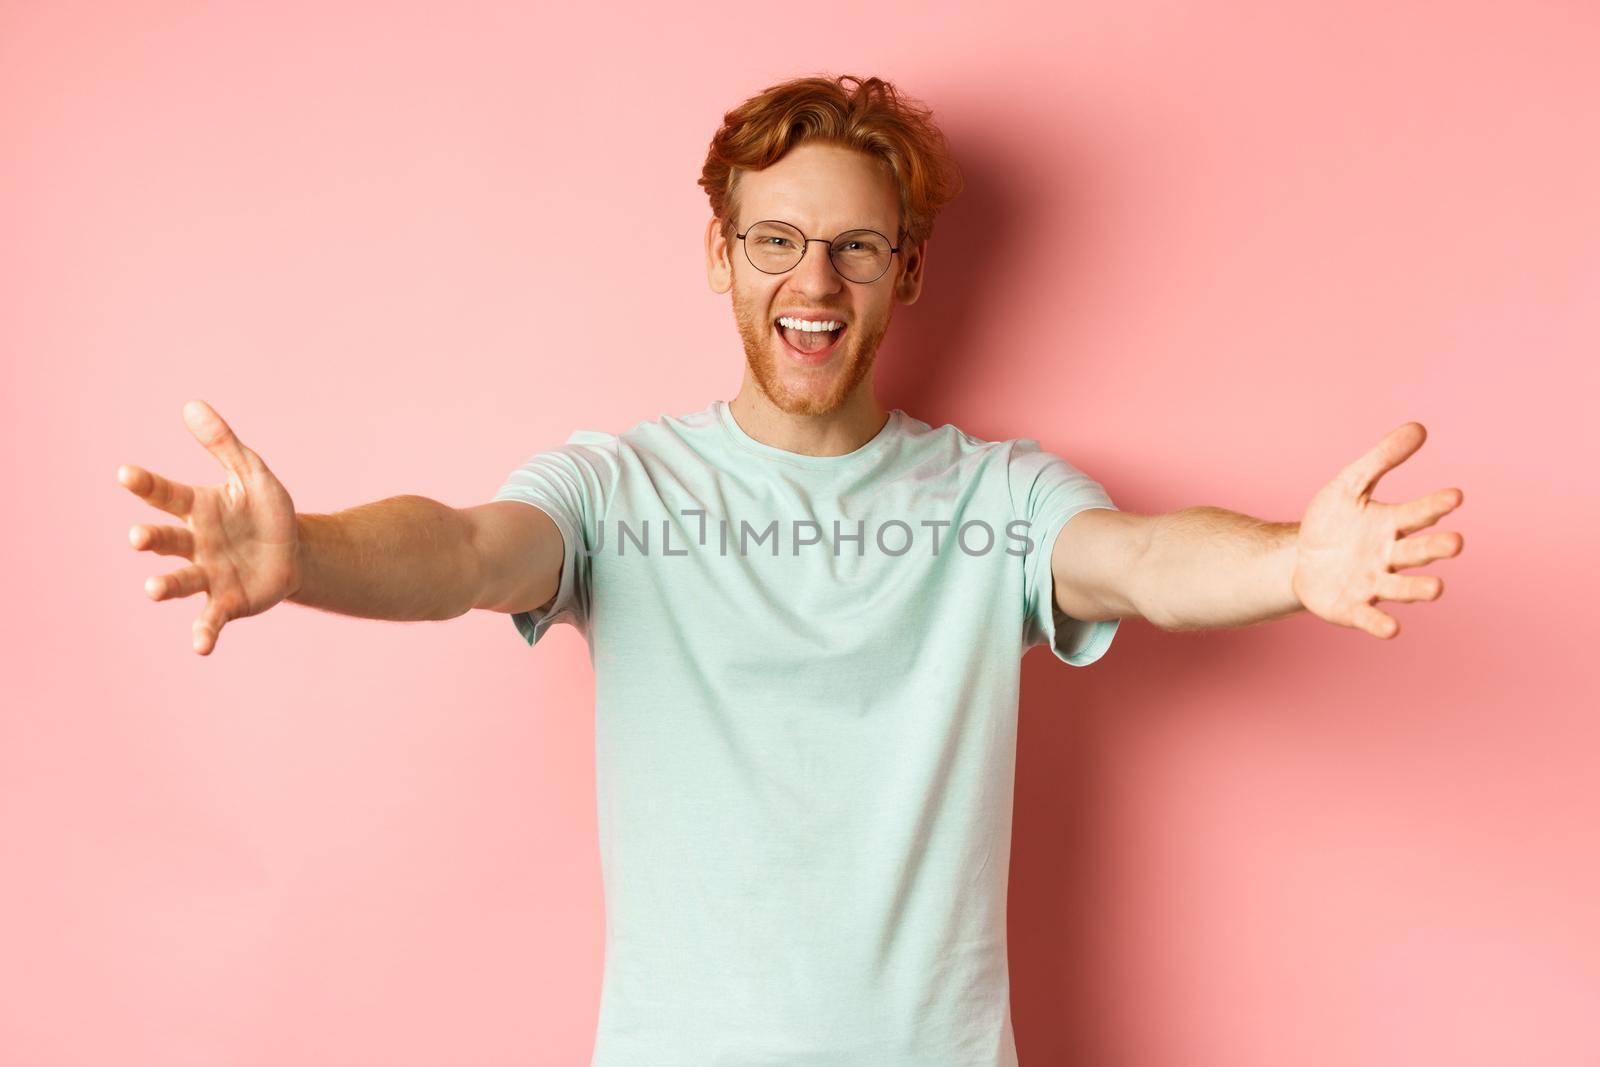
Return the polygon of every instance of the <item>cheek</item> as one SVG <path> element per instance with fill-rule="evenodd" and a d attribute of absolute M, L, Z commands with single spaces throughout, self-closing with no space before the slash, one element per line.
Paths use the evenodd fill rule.
<path fill-rule="evenodd" d="M 874 302 L 862 309 L 860 319 L 864 322 L 870 324 L 881 324 L 885 322 L 892 311 L 892 300 L 874 301 Z"/>
<path fill-rule="evenodd" d="M 731 287 L 731 295 L 735 306 L 742 314 L 758 317 L 765 317 L 767 308 L 772 306 L 776 290 L 773 286 L 738 278 L 736 274 Z"/>

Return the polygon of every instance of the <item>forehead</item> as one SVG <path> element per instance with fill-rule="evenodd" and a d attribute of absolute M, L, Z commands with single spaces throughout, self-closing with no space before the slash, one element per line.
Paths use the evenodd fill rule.
<path fill-rule="evenodd" d="M 869 154 L 831 144 L 810 141 L 789 151 L 783 158 L 763 170 L 740 172 L 738 190 L 740 222 L 744 225 L 764 219 L 776 219 L 792 223 L 808 233 L 825 234 L 863 226 L 893 236 L 898 228 L 899 198 L 892 170 L 883 160 Z"/>

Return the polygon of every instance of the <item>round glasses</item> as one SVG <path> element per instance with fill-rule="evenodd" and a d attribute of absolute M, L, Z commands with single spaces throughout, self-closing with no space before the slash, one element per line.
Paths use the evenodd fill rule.
<path fill-rule="evenodd" d="M 850 281 L 865 284 L 878 280 L 887 270 L 898 247 L 892 247 L 889 239 L 879 232 L 868 229 L 856 229 L 840 235 L 830 242 L 820 238 L 808 238 L 796 227 L 780 221 L 766 220 L 751 225 L 744 234 L 735 234 L 743 242 L 748 259 L 756 269 L 769 274 L 785 273 L 798 265 L 813 240 L 828 244 L 828 254 L 838 274 Z"/>

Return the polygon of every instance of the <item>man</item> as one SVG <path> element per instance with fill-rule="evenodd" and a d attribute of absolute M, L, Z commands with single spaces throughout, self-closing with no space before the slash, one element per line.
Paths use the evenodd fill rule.
<path fill-rule="evenodd" d="M 223 624 L 283 601 L 381 619 L 449 619 L 475 608 L 507 612 L 530 646 L 558 620 L 585 633 L 596 673 L 599 816 L 608 920 L 605 976 L 593 1063 L 598 1066 L 1001 1067 L 1017 1063 L 1009 1012 L 1005 916 L 1020 655 L 1037 643 L 1078 667 L 1104 656 L 1123 617 L 1142 616 L 1163 629 L 1242 626 L 1304 610 L 1387 639 L 1399 628 L 1374 602 L 1437 599 L 1439 579 L 1393 573 L 1459 553 L 1459 534 L 1415 535 L 1461 503 L 1459 489 L 1392 506 L 1370 499 L 1375 480 L 1422 445 L 1422 426 L 1403 424 L 1321 489 L 1299 523 L 1268 523 L 1210 506 L 1150 517 L 1120 512 L 1098 483 L 1030 438 L 989 442 L 879 406 L 872 363 L 897 305 L 918 299 L 934 215 L 959 189 L 959 175 L 928 113 L 879 80 L 802 78 L 769 88 L 724 117 L 701 177 L 712 203 L 704 240 L 710 288 L 730 295 L 747 365 L 738 395 L 697 412 L 645 421 L 620 434 L 582 430 L 516 468 L 490 503 L 459 510 L 419 497 L 399 497 L 328 516 L 296 514 L 286 490 L 206 404 L 186 405 L 188 426 L 229 472 L 223 487 L 183 487 L 132 466 L 118 470 L 123 485 L 186 525 L 133 528 L 133 546 L 193 561 L 147 586 L 153 599 L 209 593 L 193 633 L 196 652 L 210 654 Z"/>

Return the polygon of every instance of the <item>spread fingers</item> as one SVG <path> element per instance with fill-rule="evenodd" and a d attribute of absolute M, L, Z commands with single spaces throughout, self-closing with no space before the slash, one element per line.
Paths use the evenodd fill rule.
<path fill-rule="evenodd" d="M 1397 540 L 1391 549 L 1390 567 L 1400 569 L 1424 565 L 1433 561 L 1458 555 L 1463 548 L 1464 537 L 1459 532 L 1441 532 L 1426 535 L 1418 534 Z"/>
<path fill-rule="evenodd" d="M 118 468 L 118 480 L 120 484 L 152 505 L 175 516 L 184 517 L 193 509 L 194 492 L 191 487 L 169 480 L 135 465 L 127 464 Z"/>
<path fill-rule="evenodd" d="M 194 535 L 185 527 L 166 525 L 157 526 L 147 525 L 134 525 L 129 532 L 130 544 L 136 549 L 150 551 L 160 555 L 179 556 L 192 559 L 194 551 Z"/>
<path fill-rule="evenodd" d="M 171 598 L 187 596 L 206 589 L 206 582 L 203 570 L 197 566 L 191 565 L 161 576 L 154 576 L 146 580 L 144 589 L 151 598 L 158 601 Z"/>

